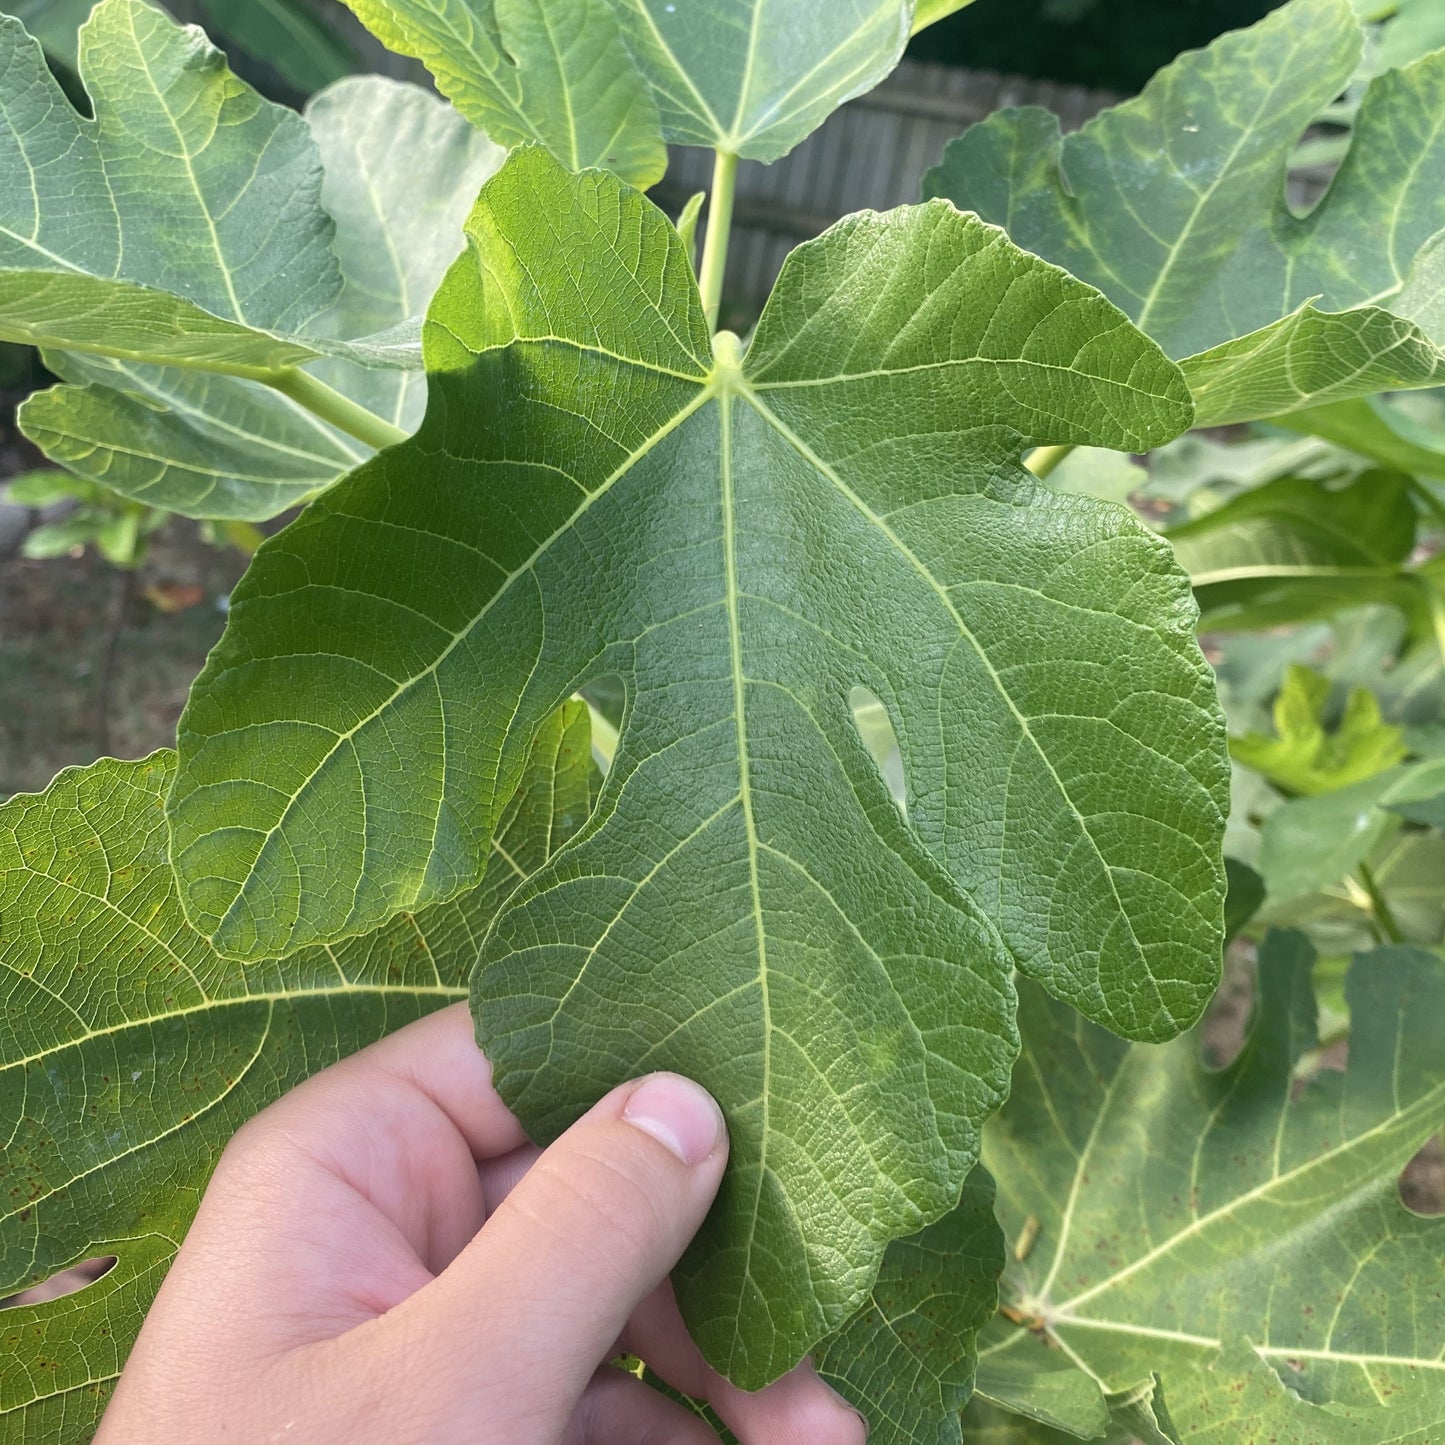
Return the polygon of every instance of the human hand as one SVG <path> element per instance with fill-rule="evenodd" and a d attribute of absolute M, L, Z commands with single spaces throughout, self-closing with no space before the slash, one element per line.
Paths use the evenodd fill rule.
<path fill-rule="evenodd" d="M 805 1365 L 756 1395 L 741 1392 L 708 1368 L 685 1332 L 665 1278 L 706 1215 L 722 1176 L 728 1149 L 721 1113 L 701 1088 L 668 1074 L 616 1088 L 544 1153 L 531 1145 L 494 1090 L 463 1004 L 411 1025 L 310 1079 L 249 1122 L 225 1150 L 189 1233 L 144 1324 L 96 1440 L 104 1445 L 205 1445 L 215 1441 L 366 1445 L 702 1445 L 717 1438 L 700 1419 L 606 1362 L 621 1351 L 638 1355 L 675 1388 L 708 1401 L 743 1445 L 860 1445 L 867 1433 L 861 1419 Z"/>

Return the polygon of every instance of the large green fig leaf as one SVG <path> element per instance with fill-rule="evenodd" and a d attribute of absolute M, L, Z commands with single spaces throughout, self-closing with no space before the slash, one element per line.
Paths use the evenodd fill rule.
<path fill-rule="evenodd" d="M 1231 1418 L 1236 1393 L 1259 1390 L 1258 1362 L 1291 1388 L 1284 1401 L 1311 1401 L 1313 1426 L 1279 1438 L 1316 1442 L 1396 1438 L 1350 1431 L 1338 1420 L 1388 1404 L 1380 1418 L 1445 1421 L 1445 1367 L 1439 1353 L 1445 1310 L 1439 1288 L 1440 1222 L 1411 1213 L 1401 1202 L 1396 1179 L 1407 1160 L 1445 1121 L 1445 1058 L 1438 1046 L 1438 1021 L 1445 1004 L 1445 962 L 1421 948 L 1384 948 L 1357 958 L 1346 983 L 1351 1021 L 1349 1071 L 1320 1073 L 1296 1100 L 1295 1064 L 1316 1042 L 1311 949 L 1301 934 L 1275 932 L 1262 945 L 1257 1017 L 1240 1056 L 1222 1071 L 1206 1066 L 1193 1036 L 1159 1047 L 1131 1046 L 1081 1021 L 1027 985 L 1019 1002 L 1024 1045 L 1010 1100 L 988 1131 L 984 1156 L 998 1180 L 1000 1219 L 1012 1238 L 1032 1219 L 1033 1248 L 1006 1268 L 1004 1292 L 1022 1325 L 983 1347 L 980 1372 L 1004 1359 L 1063 1354 L 1106 1391 L 1126 1391 L 1157 1376 L 1181 1441 L 1272 1438 L 1221 1434 L 1210 1417 Z M 1035 1331 L 1059 1348 L 1045 1351 Z"/>
<path fill-rule="evenodd" d="M 813 131 L 843 102 L 872 88 L 898 64 L 914 18 L 912 0 L 775 0 L 712 0 L 704 5 L 661 0 L 608 0 L 620 18 L 629 46 L 658 100 L 668 140 L 717 148 L 764 162 L 779 159 Z"/>
<path fill-rule="evenodd" d="M 503 145 L 540 141 L 568 168 L 603 167 L 636 184 L 646 186 L 662 178 L 667 162 L 656 101 L 626 46 L 617 16 L 608 0 L 344 0 L 351 10 L 389 49 L 421 59 L 459 111 Z"/>
<path fill-rule="evenodd" d="M 184 759 L 169 808 L 188 915 L 228 953 L 260 956 L 367 929 L 399 909 L 451 896 L 474 876 L 533 722 L 590 679 L 617 674 L 628 696 L 621 737 L 594 822 L 491 932 L 475 987 L 500 1088 L 540 1138 L 552 1137 L 601 1089 L 644 1068 L 683 1068 L 715 1091 L 730 1116 L 734 1162 L 719 1205 L 677 1276 L 682 1302 L 710 1357 L 744 1382 L 770 1379 L 858 1308 L 889 1239 L 914 1232 L 954 1204 L 1012 1054 L 1009 956 L 1094 1016 L 1141 1037 L 1167 1037 L 1197 1015 L 1218 976 L 1225 766 L 1221 723 L 1194 636 L 1188 587 L 1162 545 L 1122 509 L 1040 488 L 1019 463 L 1026 446 L 1060 438 L 1139 448 L 1188 422 L 1179 375 L 1103 298 L 944 203 L 849 219 L 791 257 L 745 358 L 729 333 L 712 348 L 683 242 L 659 210 L 603 172 L 573 177 L 539 148 L 517 152 L 485 188 L 469 227 L 473 245 L 437 293 L 427 334 L 432 400 L 420 433 L 359 470 L 259 552 L 180 728 Z M 861 685 L 889 708 L 908 786 L 906 825 L 855 729 L 849 695 Z"/>
<path fill-rule="evenodd" d="M 1289 158 L 1305 129 L 1351 78 L 1361 49 L 1360 27 L 1347 0 L 1291 0 L 1253 28 L 1225 36 L 1203 51 L 1189 52 L 1156 76 L 1140 97 L 1101 114 L 1073 136 L 1062 137 L 1055 116 L 1033 107 L 1000 112 L 954 141 L 924 187 L 1007 227 L 1013 239 L 1097 285 L 1184 366 L 1204 424 L 1262 417 L 1396 387 L 1427 385 L 1445 375 L 1444 331 L 1432 332 L 1426 299 L 1438 289 L 1445 258 L 1426 244 L 1445 223 L 1445 51 L 1373 79 L 1362 103 L 1351 148 L 1328 193 L 1307 217 L 1292 213 L 1284 196 Z"/>
<path fill-rule="evenodd" d="M 544 725 L 498 830 L 494 866 L 478 889 L 448 904 L 396 919 L 369 938 L 243 968 L 220 958 L 182 918 L 167 857 L 162 802 L 175 765 L 169 752 L 139 763 L 102 762 L 63 773 L 44 795 L 15 798 L 0 811 L 0 1126 L 0 1298 L 89 1257 L 115 1256 L 115 1267 L 80 1294 L 0 1312 L 0 1438 L 56 1442 L 87 1440 L 222 1147 L 242 1122 L 309 1074 L 434 1008 L 463 996 L 478 941 L 503 897 L 585 819 L 590 803 L 586 709 L 574 703 Z"/>
<path fill-rule="evenodd" d="M 21 409 L 22 428 L 52 460 L 136 500 L 190 516 L 260 520 L 276 515 L 363 461 L 372 449 L 320 421 L 314 414 L 268 386 L 246 379 L 95 356 L 47 352 L 50 367 L 73 384 L 34 394 Z M 334 249 L 345 285 L 330 306 L 308 323 L 311 333 L 339 338 L 387 333 L 422 315 L 447 266 L 461 249 L 463 222 L 482 183 L 498 166 L 505 153 L 443 103 L 412 85 L 371 77 L 342 81 L 313 99 L 305 117 L 324 169 L 320 201 L 335 223 Z M 425 409 L 426 381 L 421 371 L 359 367 L 337 359 L 316 364 L 313 374 L 403 431 L 415 430 Z"/>

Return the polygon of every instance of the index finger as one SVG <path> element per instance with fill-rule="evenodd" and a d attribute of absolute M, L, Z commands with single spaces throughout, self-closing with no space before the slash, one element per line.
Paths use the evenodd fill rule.
<path fill-rule="evenodd" d="M 312 1077 L 271 1106 L 267 1113 L 273 1122 L 280 1122 L 288 1112 L 330 1114 L 332 1105 L 343 1105 L 347 1111 L 364 1111 L 373 1103 L 383 1113 L 397 1082 L 416 1090 L 446 1115 L 479 1163 L 505 1155 L 528 1142 L 527 1135 L 493 1087 L 491 1066 L 476 1043 L 469 1005 L 464 1000 L 429 1015 L 394 1032 Z"/>

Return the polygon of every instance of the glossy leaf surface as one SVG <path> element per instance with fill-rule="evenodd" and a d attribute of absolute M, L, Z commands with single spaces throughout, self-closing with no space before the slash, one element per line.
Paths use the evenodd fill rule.
<path fill-rule="evenodd" d="M 1327 617 L 1346 608 L 1383 600 L 1416 608 L 1419 583 L 1406 566 L 1415 545 L 1418 519 L 1410 479 L 1398 472 L 1369 471 L 1345 485 L 1286 476 L 1242 494 L 1202 517 L 1167 532 L 1179 561 L 1191 574 L 1206 630 L 1256 630 Z"/>

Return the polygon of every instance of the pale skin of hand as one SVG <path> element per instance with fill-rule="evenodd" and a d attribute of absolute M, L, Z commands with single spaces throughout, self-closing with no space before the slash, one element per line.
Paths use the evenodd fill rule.
<path fill-rule="evenodd" d="M 464 1004 L 408 1026 L 305 1082 L 248 1123 L 225 1150 L 188 1235 L 152 1307 L 97 1436 L 100 1445 L 206 1445 L 213 1441 L 331 1445 L 716 1445 L 717 1435 L 696 1416 L 607 1362 L 622 1351 L 640 1356 L 679 1391 L 708 1401 L 742 1445 L 862 1445 L 867 1426 L 805 1363 L 764 1391 L 746 1395 L 708 1368 L 683 1327 L 666 1280 L 717 1192 L 728 1153 L 722 1116 L 706 1092 L 675 1075 L 656 1075 L 615 1088 L 545 1152 L 534 1148 L 495 1092 Z"/>

